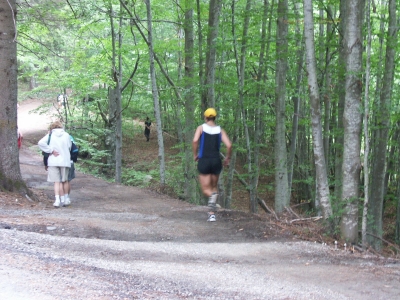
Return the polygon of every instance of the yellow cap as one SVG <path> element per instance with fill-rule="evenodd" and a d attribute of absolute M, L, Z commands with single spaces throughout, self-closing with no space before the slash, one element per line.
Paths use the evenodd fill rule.
<path fill-rule="evenodd" d="M 207 118 L 209 118 L 216 117 L 217 115 L 217 113 L 215 109 L 213 108 L 209 108 L 204 112 L 204 116 Z"/>

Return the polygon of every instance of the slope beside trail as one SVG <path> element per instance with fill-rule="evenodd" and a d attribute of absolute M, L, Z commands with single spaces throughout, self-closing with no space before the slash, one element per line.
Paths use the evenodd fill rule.
<path fill-rule="evenodd" d="M 0 299 L 191 299 L 397 299 L 400 294 L 400 265 L 398 260 L 387 259 L 350 252 L 317 243 L 304 242 L 289 236 L 281 236 L 280 232 L 270 226 L 265 218 L 237 211 L 221 210 L 217 214 L 218 222 L 206 223 L 206 207 L 197 206 L 144 189 L 110 183 L 92 176 L 78 172 L 72 183 L 71 207 L 53 209 L 53 186 L 46 182 L 46 175 L 36 143 L 46 132 L 50 116 L 29 114 L 41 102 L 34 100 L 21 103 L 19 110 L 19 127 L 24 135 L 24 145 L 20 152 L 21 171 L 24 179 L 40 201 L 32 201 L 23 196 L 0 194 Z"/>

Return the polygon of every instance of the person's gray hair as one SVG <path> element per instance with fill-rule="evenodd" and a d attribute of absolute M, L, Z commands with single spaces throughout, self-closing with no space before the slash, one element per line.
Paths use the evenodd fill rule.
<path fill-rule="evenodd" d="M 62 123 L 60 121 L 56 121 L 51 124 L 49 130 L 50 128 L 50 131 L 57 128 L 61 128 L 62 130 L 63 126 Z"/>

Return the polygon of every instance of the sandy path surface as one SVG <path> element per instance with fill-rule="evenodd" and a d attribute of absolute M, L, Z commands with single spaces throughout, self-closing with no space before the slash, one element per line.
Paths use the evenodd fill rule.
<path fill-rule="evenodd" d="M 52 186 L 46 182 L 46 175 L 36 146 L 27 147 L 45 134 L 48 123 L 46 119 L 26 113 L 38 102 L 32 101 L 20 105 L 20 128 L 24 134 L 26 141 L 20 155 L 21 171 L 28 185 L 35 191 L 44 195 L 42 201 L 34 203 L 22 198 L 14 202 L 0 200 L 0 299 L 233 299 L 398 299 L 400 294 L 400 264 L 398 260 L 379 258 L 346 251 L 317 243 L 304 242 L 286 237 L 280 237 L 279 232 L 271 232 L 265 219 L 244 213 L 225 210 L 218 212 L 218 221 L 214 223 L 205 222 L 206 209 L 142 189 L 109 183 L 89 175 L 79 173 L 73 182 L 72 205 L 67 208 L 54 209 Z"/>

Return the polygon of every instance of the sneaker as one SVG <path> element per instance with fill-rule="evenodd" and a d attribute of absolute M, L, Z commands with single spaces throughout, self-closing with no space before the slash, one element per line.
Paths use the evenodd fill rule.
<path fill-rule="evenodd" d="M 209 214 L 209 216 L 207 220 L 207 222 L 215 222 L 216 220 L 215 214 Z"/>
<path fill-rule="evenodd" d="M 213 208 L 217 207 L 216 206 L 216 202 L 218 197 L 218 194 L 217 193 L 213 193 L 209 198 L 208 203 L 208 207 Z"/>
<path fill-rule="evenodd" d="M 70 205 L 71 203 L 70 198 L 66 198 L 68 199 L 65 199 L 63 206 L 65 207 Z"/>
<path fill-rule="evenodd" d="M 58 199 L 57 198 L 53 204 L 54 207 L 60 207 L 60 200 Z"/>

